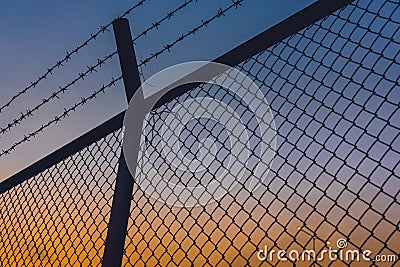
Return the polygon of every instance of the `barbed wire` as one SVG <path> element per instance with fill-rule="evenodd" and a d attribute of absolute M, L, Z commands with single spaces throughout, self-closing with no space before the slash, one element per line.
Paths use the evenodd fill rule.
<path fill-rule="evenodd" d="M 7 126 L 0 128 L 0 134 L 4 134 L 11 130 L 14 127 L 19 124 L 25 119 L 33 115 L 34 112 L 37 111 L 46 104 L 50 102 L 51 99 L 59 98 L 58 96 L 62 93 L 64 93 L 73 85 L 80 80 L 84 80 L 84 78 L 91 73 L 95 72 L 105 63 L 116 55 L 118 51 L 115 51 L 110 54 L 106 56 L 102 59 L 98 59 L 96 64 L 91 66 L 87 66 L 87 70 L 83 73 L 79 73 L 78 76 L 65 86 L 63 87 L 59 87 L 59 90 L 53 92 L 48 98 L 42 99 L 41 103 L 34 107 L 35 108 L 28 109 L 20 115 L 17 119 L 13 119 L 12 122 L 7 123 Z M 166 16 L 156 22 L 152 23 L 152 25 L 136 36 L 133 40 L 133 42 L 147 35 L 147 33 L 154 29 L 158 28 L 162 23 L 169 20 L 179 11 L 183 9 L 191 3 L 198 0 L 190 0 L 185 2 L 179 6 L 172 11 L 168 12 Z M 127 10 L 126 14 L 130 14 Z M 124 14 L 122 17 L 126 15 Z"/>
<path fill-rule="evenodd" d="M 59 90 L 53 92 L 48 98 L 42 99 L 41 103 L 37 105 L 32 109 L 28 109 L 24 112 L 21 113 L 20 117 L 7 124 L 7 126 L 0 128 L 0 134 L 4 134 L 9 131 L 14 127 L 19 124 L 25 119 L 34 115 L 32 114 L 37 111 L 46 104 L 50 102 L 51 100 L 56 98 L 59 99 L 59 95 L 66 92 L 69 88 L 75 84 L 80 80 L 84 80 L 90 73 L 95 72 L 99 69 L 109 60 L 115 56 L 117 53 L 116 51 L 106 56 L 102 59 L 97 59 L 97 63 L 95 65 L 87 66 L 87 70 L 85 72 L 79 73 L 77 77 L 75 78 L 65 86 L 59 88 Z"/>
<path fill-rule="evenodd" d="M 0 113 L 2 113 L 4 109 L 10 106 L 17 98 L 26 93 L 30 90 L 34 88 L 43 80 L 47 78 L 52 75 L 54 70 L 64 66 L 63 64 L 69 61 L 73 55 L 78 54 L 80 50 L 87 46 L 91 42 L 96 39 L 99 35 L 107 31 L 109 31 L 109 27 L 112 25 L 112 21 L 105 25 L 106 26 L 101 26 L 99 30 L 95 34 L 90 34 L 90 38 L 83 42 L 70 52 L 66 53 L 65 57 L 57 61 L 54 65 L 47 69 L 45 73 L 37 78 L 36 80 L 19 92 L 10 98 L 10 100 L 0 107 Z M 143 5 L 147 1 L 151 0 L 142 0 L 127 10 L 121 15 L 118 15 L 118 19 L 119 18 L 125 17 L 138 7 Z"/>
<path fill-rule="evenodd" d="M 243 0 L 232 0 L 232 4 L 224 9 L 223 10 L 220 6 L 217 13 L 217 14 L 210 18 L 206 20 L 202 20 L 202 23 L 185 34 L 183 34 L 174 41 L 164 46 L 163 47 L 162 49 L 155 53 L 150 54 L 150 56 L 140 61 L 139 67 L 144 66 L 152 60 L 167 51 L 169 52 L 171 48 L 175 46 L 178 43 L 182 41 L 189 36 L 193 35 L 199 30 L 204 27 L 207 27 L 208 24 L 217 19 L 225 15 L 226 12 L 233 8 L 237 8 L 242 5 Z"/>
<path fill-rule="evenodd" d="M 64 112 L 58 116 L 56 116 L 51 120 L 33 132 L 29 134 L 24 136 L 25 137 L 12 145 L 8 149 L 0 151 L 0 157 L 9 154 L 19 146 L 24 143 L 30 141 L 30 139 L 36 136 L 47 128 L 56 123 L 60 122 L 63 118 L 68 117 L 71 112 L 76 110 L 80 106 L 85 105 L 88 101 L 92 100 L 97 97 L 97 95 L 101 93 L 105 93 L 105 91 L 113 86 L 115 86 L 116 82 L 122 79 L 122 75 L 116 78 L 113 78 L 108 84 L 104 85 L 90 95 L 85 98 L 81 98 L 81 101 L 77 102 L 71 107 L 67 109 L 64 109 Z"/>
<path fill-rule="evenodd" d="M 11 153 L 15 148 L 28 141 L 53 124 L 57 123 L 62 119 L 68 116 L 71 111 L 75 111 L 76 108 L 85 104 L 90 100 L 94 99 L 100 92 L 104 92 L 108 88 L 115 84 L 116 81 L 122 79 L 122 75 L 114 80 L 114 77 L 109 84 L 103 86 L 91 95 L 85 98 L 82 98 L 80 102 L 77 103 L 70 108 L 65 110 L 60 116 L 57 116 L 52 120 L 35 131 L 29 134 L 24 136 L 24 138 L 17 142 L 7 149 L 0 152 L 0 157 Z M 68 88 L 94 71 L 104 63 L 115 55 L 118 51 L 114 51 L 102 60 L 99 59 L 97 64 L 86 67 L 88 68 L 86 72 L 82 73 L 66 86 L 61 88 L 46 99 L 43 99 L 41 103 L 31 110 L 28 110 L 19 117 L 5 127 L 0 129 L 0 133 L 5 133 L 6 132 L 26 118 L 32 116 L 32 113 L 47 103 L 54 98 L 58 98 L 58 95 L 65 92 Z M 220 7 L 218 8 L 218 12 L 212 17 L 206 20 L 202 20 L 202 23 L 185 34 L 182 35 L 173 42 L 164 46 L 161 50 L 151 55 L 140 63 L 139 67 L 146 64 L 163 53 L 168 51 L 178 43 L 182 41 L 189 36 L 194 35 L 199 30 L 218 18 L 222 17 L 227 12 L 233 8 L 238 8 L 244 0 L 232 0 L 232 4 L 224 9 Z M 146 35 L 150 31 L 158 27 L 162 23 L 169 20 L 174 14 L 185 7 L 192 2 L 198 0 L 188 0 L 174 10 L 167 13 L 167 15 L 160 20 L 154 23 L 148 28 L 132 40 L 133 42 L 138 39 Z M 125 16 L 135 8 L 133 6 L 130 11 L 125 12 L 121 17 Z M 139 2 L 136 6 L 142 5 L 145 0 Z M 104 26 L 107 27 L 113 23 L 109 23 L 111 24 Z"/>

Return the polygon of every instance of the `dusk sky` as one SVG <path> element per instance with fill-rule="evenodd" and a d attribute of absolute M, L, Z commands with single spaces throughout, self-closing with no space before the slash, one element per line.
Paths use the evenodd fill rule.
<path fill-rule="evenodd" d="M 9 1 L 0 2 L 0 29 L 2 33 L 0 37 L 0 88 L 1 92 L 0 105 L 4 104 L 15 94 L 23 89 L 40 76 L 49 68 L 98 30 L 138 1 L 112 1 L 108 0 L 90 1 L 52 1 L 48 0 L 30 1 Z M 275 0 L 271 1 L 255 0 L 246 0 L 240 8 L 234 9 L 174 47 L 170 52 L 162 55 L 141 69 L 145 78 L 170 65 L 192 60 L 212 60 L 303 8 L 313 2 L 309 0 Z M 117 85 L 90 103 L 79 109 L 62 122 L 49 128 L 30 142 L 22 145 L 10 155 L 2 157 L 0 161 L 0 181 L 6 178 L 105 121 L 126 108 L 122 83 Z M 116 49 L 113 35 L 111 31 L 104 34 L 84 48 L 66 64 L 28 93 L 17 99 L 11 106 L 0 113 L 0 126 L 5 127 L 27 109 L 31 109 L 60 87 L 67 84 L 81 73 L 87 70 L 87 66 L 95 64 L 98 58 L 102 58 Z M 7 149 L 11 145 L 64 111 L 85 96 L 89 95 L 103 84 L 120 75 L 118 59 L 114 57 L 105 67 L 84 80 L 71 87 L 69 91 L 57 99 L 47 104 L 32 117 L 28 118 L 1 137 L 0 150 Z M 138 60 L 144 59 L 164 46 L 216 14 L 219 7 L 223 9 L 232 3 L 227 0 L 221 1 L 199 0 L 191 3 L 184 9 L 180 11 L 170 20 L 137 41 L 135 47 Z M 133 37 L 183 3 L 183 1 L 171 1 L 150 0 L 128 15 Z"/>
<path fill-rule="evenodd" d="M 393 0 L 357 0 L 269 47 L 259 41 L 261 51 L 234 67 L 248 76 L 260 89 L 256 94 L 249 89 L 233 92 L 237 87 L 244 88 L 247 81 L 230 74 L 218 76 L 231 83 L 224 87 L 204 83 L 152 111 L 145 125 L 134 177 L 131 205 L 123 255 L 123 266 L 187 266 L 215 266 L 260 266 L 259 249 L 289 250 L 296 249 L 342 249 L 370 250 L 375 255 L 398 255 L 400 192 L 400 101 L 398 72 L 400 59 L 400 6 Z M 0 182 L 128 108 L 121 80 L 61 121 L 20 146 L 9 155 L 1 155 L 11 146 L 64 112 L 121 74 L 112 28 L 75 54 L 58 69 L 6 108 L 1 108 L 13 96 L 47 72 L 49 68 L 107 24 L 139 1 L 15 1 L 7 0 L 0 3 L 0 93 Z M 107 231 L 115 229 L 109 215 L 112 206 L 118 214 L 123 206 L 111 202 L 121 193 L 114 189 L 116 179 L 120 182 L 119 163 L 124 134 L 127 141 L 130 132 L 119 129 L 6 191 L 0 195 L 0 265 L 13 266 L 33 262 L 33 266 L 99 266 L 103 258 Z M 166 67 L 188 61 L 214 59 L 312 3 L 304 0 L 244 0 L 243 5 L 228 12 L 147 64 L 140 67 L 142 82 Z M 190 4 L 134 44 L 138 62 L 142 61 L 228 7 L 233 1 L 186 0 Z M 226 178 L 240 183 L 214 201 L 203 205 L 187 206 L 179 199 L 171 203 L 149 193 L 153 187 L 157 193 L 177 196 L 180 183 L 189 190 L 194 185 L 211 185 L 209 192 L 214 193 L 213 181 L 223 186 Z M 133 38 L 185 1 L 145 0 L 143 5 L 128 14 Z M 69 89 L 14 127 L 12 122 L 66 85 Z M 321 266 L 365 266 L 365 262 L 325 260 Z M 81 74 L 109 54 L 115 55 L 102 67 L 80 79 Z M 202 171 L 184 168 L 205 155 L 208 159 L 201 163 Z M 245 143 L 244 132 L 248 134 L 249 154 L 244 158 L 245 148 L 235 145 Z M 261 127 L 270 117 L 257 115 L 273 113 L 272 127 Z M 209 99 L 216 100 L 223 111 L 205 105 Z M 251 178 L 257 178 L 259 187 L 249 187 Z M 276 258 L 264 265 L 281 266 Z M 200 198 L 207 194 L 190 191 L 192 196 Z M 213 145 L 204 154 L 203 142 Z M 221 120 L 207 119 L 208 111 Z M 316 4 L 334 5 L 340 2 L 327 1 Z M 271 158 L 265 156 L 271 149 L 274 153 Z M 11 130 L 1 134 L 8 124 Z M 343 248 L 339 246 L 341 240 L 347 242 Z M 266 134 L 274 133 L 273 142 Z M 189 122 L 183 115 L 193 115 Z M 182 129 L 172 122 L 186 125 Z M 227 170 L 227 176 L 217 176 Z M 261 99 L 269 104 L 259 104 Z M 68 86 L 75 79 L 80 81 Z"/>

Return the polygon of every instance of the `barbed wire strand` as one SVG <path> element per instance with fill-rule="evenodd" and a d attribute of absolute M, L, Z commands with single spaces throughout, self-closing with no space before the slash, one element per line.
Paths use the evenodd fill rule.
<path fill-rule="evenodd" d="M 78 54 L 80 50 L 87 46 L 91 41 L 96 40 L 99 35 L 107 31 L 109 31 L 109 27 L 112 25 L 112 21 L 105 25 L 106 26 L 101 26 L 99 30 L 95 33 L 90 35 L 90 37 L 70 52 L 66 53 L 65 57 L 57 61 L 54 65 L 47 69 L 45 73 L 37 78 L 36 80 L 19 92 L 10 98 L 9 101 L 0 107 L 0 113 L 4 112 L 4 109 L 8 107 L 18 98 L 37 86 L 41 81 L 47 78 L 52 75 L 54 70 L 58 69 L 63 66 L 63 64 L 69 61 L 73 55 Z M 124 17 L 131 13 L 132 11 L 141 6 L 147 1 L 151 0 L 142 0 L 124 12 L 122 15 L 118 15 L 118 19 Z"/>
<path fill-rule="evenodd" d="M 229 10 L 233 8 L 237 8 L 242 5 L 243 0 L 232 0 L 232 4 L 224 9 L 223 10 L 220 6 L 217 13 L 217 14 L 210 18 L 206 20 L 202 20 L 202 23 L 185 34 L 183 34 L 174 41 L 164 46 L 163 47 L 162 49 L 155 53 L 153 53 L 148 57 L 140 61 L 139 67 L 144 66 L 148 63 L 153 59 L 156 58 L 162 54 L 167 51 L 170 52 L 170 49 L 188 37 L 195 34 L 197 31 L 204 27 L 207 27 L 209 23 L 225 15 Z"/>
<path fill-rule="evenodd" d="M 64 112 L 58 116 L 56 116 L 51 120 L 33 132 L 29 134 L 24 136 L 24 138 L 19 141 L 15 143 L 7 149 L 0 152 L 0 157 L 9 154 L 19 146 L 26 142 L 30 141 L 32 137 L 36 137 L 39 133 L 43 131 L 50 126 L 59 122 L 66 117 L 68 117 L 71 112 L 76 110 L 80 106 L 84 106 L 87 102 L 96 98 L 99 93 L 105 93 L 105 91 L 113 86 L 115 86 L 116 82 L 122 79 L 122 76 L 118 76 L 120 77 L 113 78 L 108 84 L 104 85 L 90 95 L 84 98 L 81 98 L 81 101 L 77 102 L 71 107 L 67 109 L 64 109 Z"/>
<path fill-rule="evenodd" d="M 133 44 L 136 45 L 136 41 L 140 38 L 147 35 L 150 31 L 154 29 L 158 29 L 158 28 L 163 22 L 168 21 L 179 11 L 183 9 L 193 2 L 197 2 L 199 0 L 191 0 L 187 1 L 185 0 L 183 4 L 182 4 L 172 11 L 168 12 L 165 17 L 164 17 L 158 21 L 152 23 L 152 26 L 146 29 L 138 35 L 132 40 Z M 139 71 L 139 75 L 143 81 L 147 80 L 146 79 L 143 73 L 142 65 L 138 64 Z"/>
<path fill-rule="evenodd" d="M 33 115 L 34 112 L 37 111 L 53 99 L 59 99 L 59 95 L 66 92 L 70 87 L 74 85 L 80 80 L 84 80 L 85 77 L 91 73 L 96 72 L 100 68 L 109 60 L 113 58 L 117 53 L 117 51 L 115 51 L 110 54 L 106 56 L 102 59 L 98 59 L 96 64 L 91 66 L 87 66 L 87 70 L 85 72 L 79 73 L 77 77 L 70 82 L 65 86 L 59 88 L 59 90 L 53 92 L 48 98 L 42 99 L 41 103 L 34 107 L 35 108 L 28 109 L 24 112 L 16 119 L 14 119 L 5 126 L 0 128 L 0 134 L 4 134 L 11 130 L 14 127 L 19 124 L 25 119 Z M 161 24 L 169 20 L 179 11 L 183 9 L 191 3 L 199 0 L 190 0 L 185 2 L 179 6 L 172 11 L 168 12 L 166 16 L 156 22 L 152 23 L 152 25 L 136 36 L 133 40 L 133 42 L 147 35 L 147 33 L 154 29 L 158 28 Z"/>
<path fill-rule="evenodd" d="M 48 98 L 42 99 L 42 101 L 32 109 L 27 109 L 24 113 L 23 111 L 19 117 L 6 125 L 8 126 L 0 128 L 0 134 L 4 134 L 9 131 L 14 127 L 19 124 L 25 119 L 34 115 L 32 114 L 37 111 L 45 105 L 51 101 L 51 99 L 55 99 L 55 98 L 59 99 L 59 95 L 68 91 L 70 87 L 76 84 L 79 80 L 83 80 L 91 73 L 95 72 L 99 69 L 118 52 L 113 52 L 102 59 L 98 59 L 96 65 L 87 66 L 87 70 L 85 72 L 79 73 L 77 77 L 75 78 L 65 86 L 61 87 L 61 85 L 58 90 L 53 92 Z"/>
<path fill-rule="evenodd" d="M 147 35 L 150 31 L 154 29 L 158 29 L 158 28 L 162 23 L 167 21 L 171 19 L 175 14 L 186 7 L 191 3 L 193 2 L 197 2 L 199 0 L 185 0 L 182 4 L 173 10 L 169 12 L 161 19 L 157 21 L 152 23 L 152 26 L 149 27 L 136 36 L 132 41 L 134 42 L 140 38 Z"/>

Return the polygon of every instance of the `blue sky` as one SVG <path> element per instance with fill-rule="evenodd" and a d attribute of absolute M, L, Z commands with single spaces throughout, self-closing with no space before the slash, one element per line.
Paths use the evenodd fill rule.
<path fill-rule="evenodd" d="M 19 0 L 15 1 L 7 0 L 0 3 L 0 85 L 1 94 L 0 104 L 4 104 L 11 97 L 44 73 L 46 69 L 65 56 L 66 52 L 74 49 L 100 28 L 139 1 L 113 1 L 109 0 L 87 1 L 55 1 L 45 0 L 33 1 Z M 165 53 L 142 69 L 145 78 L 166 67 L 178 63 L 193 60 L 211 60 L 224 53 L 303 8 L 313 2 L 309 0 L 275 0 L 271 1 L 257 0 L 246 0 L 240 8 L 231 10 L 224 16 L 173 48 L 170 53 Z M 0 161 L 0 181 L 79 136 L 126 108 L 122 83 L 118 83 L 116 87 L 80 109 L 62 122 L 44 132 L 28 143 L 20 147 L 9 156 L 3 157 Z M 0 114 L 0 123 L 2 127 L 9 123 L 27 109 L 32 108 L 58 88 L 67 84 L 88 66 L 96 63 L 97 58 L 102 58 L 116 49 L 112 32 L 107 32 L 84 49 L 62 68 L 25 95 L 21 97 Z M 0 150 L 5 149 L 57 115 L 110 80 L 112 76 L 120 76 L 118 59 L 114 58 L 111 62 L 90 77 L 79 83 L 58 99 L 45 106 L 33 116 L 14 128 L 0 139 Z M 201 22 L 215 15 L 219 7 L 223 9 L 232 3 L 227 0 L 219 1 L 199 0 L 189 5 L 156 30 L 136 42 L 135 47 L 138 60 L 143 59 L 201 23 Z M 183 3 L 183 1 L 172 1 L 150 0 L 128 16 L 133 37 Z"/>

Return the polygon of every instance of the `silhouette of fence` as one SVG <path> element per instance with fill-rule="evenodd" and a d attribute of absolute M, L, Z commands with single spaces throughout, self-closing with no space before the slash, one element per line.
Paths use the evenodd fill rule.
<path fill-rule="evenodd" d="M 155 200 L 138 187 L 129 193 L 129 199 L 121 198 L 128 209 L 128 228 L 108 229 L 122 224 L 110 224 L 110 212 L 117 223 L 123 221 L 117 214 L 121 209 L 114 202 L 119 198 L 116 181 L 123 181 L 121 170 L 124 160 L 121 156 L 123 112 L 0 184 L 1 211 L 0 266 L 111 266 L 113 262 L 125 266 L 288 266 L 380 266 L 378 261 L 360 262 L 343 258 L 303 261 L 287 256 L 284 261 L 275 256 L 259 259 L 259 250 L 292 251 L 314 250 L 319 253 L 326 249 L 353 250 L 361 252 L 371 250 L 374 255 L 396 256 L 384 264 L 391 266 L 398 264 L 399 244 L 399 216 L 400 102 L 398 70 L 400 41 L 398 16 L 400 11 L 397 1 L 327 1 L 323 0 L 315 3 L 215 60 L 233 66 L 253 79 L 261 89 L 274 114 L 276 127 L 276 154 L 267 178 L 254 192 L 241 184 L 220 199 L 208 205 L 189 208 L 168 205 Z M 163 97 L 153 109 L 143 129 L 144 140 L 141 144 L 136 177 L 130 181 L 148 179 L 148 175 L 161 175 L 176 183 L 208 183 L 226 163 L 218 157 L 200 174 L 181 175 L 161 152 L 164 148 L 162 128 L 168 115 L 178 110 L 192 114 L 190 100 L 207 97 L 220 100 L 230 106 L 234 112 L 247 119 L 246 130 L 252 133 L 253 157 L 257 158 L 258 145 L 263 141 L 244 102 L 217 85 L 197 84 L 178 88 Z M 223 129 L 195 117 L 185 128 L 181 147 L 189 158 L 197 157 L 199 139 L 214 139 L 218 150 L 229 152 L 231 144 L 226 143 L 226 136 L 234 135 L 233 129 Z M 123 242 L 114 247 L 116 241 L 110 233 L 123 234 Z M 105 250 L 109 258 L 103 262 Z M 176 159 L 179 152 L 171 150 Z"/>

